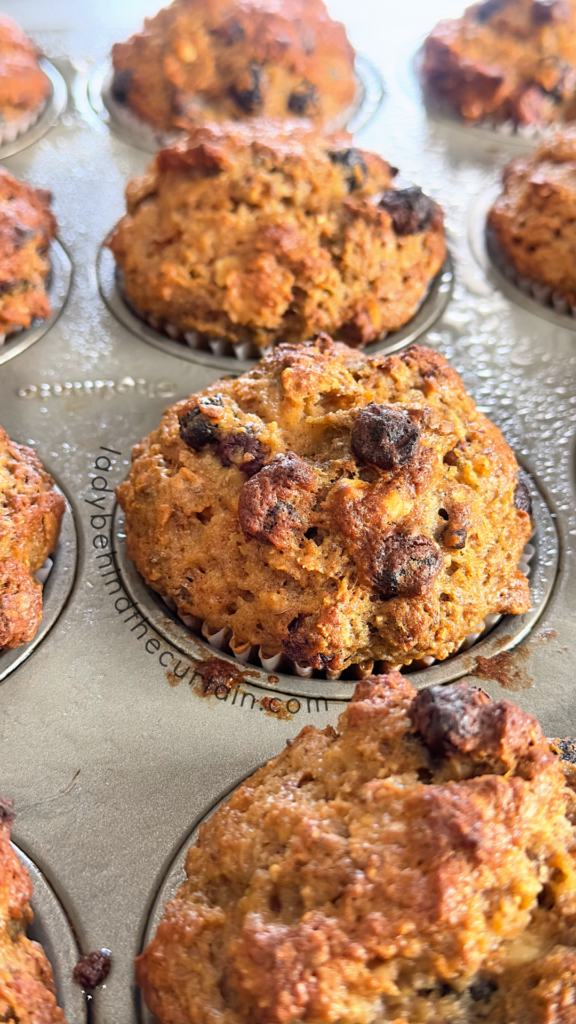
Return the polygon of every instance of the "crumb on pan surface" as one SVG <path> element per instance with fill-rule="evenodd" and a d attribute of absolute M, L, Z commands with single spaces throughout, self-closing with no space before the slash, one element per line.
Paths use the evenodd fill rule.
<path fill-rule="evenodd" d="M 488 214 L 488 225 L 500 250 L 519 275 L 550 288 L 573 306 L 576 301 L 576 128 L 570 128 L 558 134 L 554 139 L 541 143 L 532 156 L 512 161 L 504 168 L 502 193 L 495 202 Z"/>
<path fill-rule="evenodd" d="M 416 692 L 405 678 L 394 672 L 361 681 L 336 730 L 307 726 L 282 754 L 253 775 L 204 823 L 186 861 L 187 879 L 168 903 L 154 938 L 136 962 L 136 980 L 160 1024 L 472 1024 L 572 1024 L 576 1019 L 576 798 L 570 781 L 535 719 L 507 700 L 493 702 L 486 694 L 463 683 Z"/>
<path fill-rule="evenodd" d="M 212 125 L 195 129 L 188 139 L 158 153 L 145 176 L 133 180 L 127 187 L 127 211 L 107 241 L 122 272 L 125 294 L 138 312 L 176 327 L 182 335 L 192 330 L 236 342 L 254 341 L 261 349 L 281 341 L 298 342 L 322 330 L 359 347 L 403 326 L 414 315 L 446 256 L 443 215 L 438 205 L 417 188 L 393 189 L 395 170 L 379 156 L 355 148 L 347 133 L 326 137 L 303 123 L 260 121 L 249 124 Z"/>
<path fill-rule="evenodd" d="M 36 47 L 12 19 L 4 15 L 0 15 L 0 114 L 3 122 L 9 122 L 37 109 L 46 101 L 51 89 L 50 81 L 38 63 L 38 53 Z"/>
<path fill-rule="evenodd" d="M 244 0 L 178 0 L 145 22 L 143 31 L 113 47 L 114 78 L 111 91 L 116 101 L 127 105 L 137 116 L 165 132 L 177 128 L 188 130 L 207 117 L 211 120 L 245 119 L 252 116 L 287 118 L 304 116 L 325 125 L 352 106 L 359 86 L 354 71 L 355 55 L 342 24 L 331 20 L 323 0 Z"/>
<path fill-rule="evenodd" d="M 484 0 L 467 8 L 461 18 L 442 20 L 425 40 L 422 73 L 425 87 L 448 103 L 467 121 L 512 122 L 517 125 L 545 125 L 572 120 L 576 114 L 576 6 L 572 0 Z"/>
<path fill-rule="evenodd" d="M 180 614 L 198 616 L 215 631 L 228 626 L 235 646 L 247 641 L 284 654 L 301 665 L 338 671 L 353 663 L 382 660 L 399 665 L 428 655 L 444 660 L 489 613 L 522 613 L 530 609 L 529 583 L 516 566 L 531 532 L 529 494 L 517 480 L 517 462 L 498 429 L 476 409 L 457 374 L 438 353 L 415 345 L 400 355 L 369 357 L 323 336 L 301 346 L 282 345 L 240 378 L 218 382 L 166 410 L 160 426 L 133 449 L 132 469 L 116 495 L 126 514 L 127 553 L 150 586 L 176 603 Z"/>
<path fill-rule="evenodd" d="M 33 916 L 29 903 L 33 890 L 28 871 L 20 862 L 10 843 L 10 832 L 14 816 L 11 802 L 0 798 L 0 1020 L 16 1024 L 66 1024 L 64 1016 L 56 1001 L 52 970 L 41 946 L 26 936 L 26 929 L 31 923 Z"/>
<path fill-rule="evenodd" d="M 33 577 L 47 558 L 57 547 L 65 505 L 63 497 L 54 491 L 52 478 L 46 473 L 33 450 L 11 441 L 5 431 L 0 426 L 0 653 L 33 640 L 42 616 L 42 587 Z"/>
<path fill-rule="evenodd" d="M 52 313 L 46 290 L 46 283 L 50 268 L 48 250 L 50 242 L 56 236 L 56 222 L 50 208 L 51 194 L 45 190 L 37 189 L 17 180 L 4 170 L 0 168 L 0 334 L 9 334 L 15 327 L 28 328 L 35 317 L 45 319 Z"/>

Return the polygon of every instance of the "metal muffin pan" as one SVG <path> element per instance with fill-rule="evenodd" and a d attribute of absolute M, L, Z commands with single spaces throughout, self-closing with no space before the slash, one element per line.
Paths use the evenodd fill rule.
<path fill-rule="evenodd" d="M 36 864 L 18 847 L 13 847 L 22 865 L 28 870 L 34 889 L 31 904 L 34 915 L 33 922 L 27 930 L 28 937 L 41 944 L 52 967 L 57 1000 L 68 1020 L 88 1024 L 88 1011 L 87 1000 L 81 989 L 73 982 L 72 974 L 80 952 L 78 944 L 65 910 L 48 882 Z"/>
<path fill-rule="evenodd" d="M 97 255 L 97 271 L 100 293 L 108 308 L 121 323 L 144 341 L 162 351 L 193 363 L 197 363 L 231 373 L 240 373 L 251 368 L 259 357 L 244 360 L 233 354 L 220 354 L 219 349 L 223 348 L 232 352 L 232 345 L 219 340 L 214 345 L 214 351 L 207 340 L 203 342 L 203 348 L 192 348 L 183 340 L 175 340 L 140 317 L 128 301 L 122 287 L 122 273 L 116 265 L 112 253 L 102 244 Z M 449 302 L 454 282 L 454 274 L 452 260 L 449 253 L 442 267 L 430 284 L 428 292 L 414 316 L 399 330 L 387 334 L 379 341 L 366 346 L 364 350 L 367 354 L 376 353 L 386 355 L 399 350 L 418 339 L 439 319 Z"/>
<path fill-rule="evenodd" d="M 102 64 L 114 43 L 139 27 L 139 14 L 129 26 L 120 5 L 104 0 L 93 8 L 100 27 L 93 28 L 90 5 L 82 13 L 83 29 L 36 32 L 31 2 L 26 27 L 54 62 L 66 55 L 82 71 L 68 85 L 77 103 L 43 139 L 4 161 L 10 173 L 53 191 L 60 237 L 75 267 L 66 309 L 35 344 L 0 365 L 0 422 L 13 438 L 33 445 L 69 497 L 77 529 L 78 557 L 75 587 L 50 632 L 0 685 L 0 794 L 16 802 L 16 843 L 38 863 L 64 906 L 81 950 L 112 949 L 112 972 L 90 1002 L 91 1024 L 138 1024 L 132 965 L 153 907 L 153 921 L 168 890 L 157 891 L 194 826 L 231 788 L 279 751 L 305 724 L 335 724 L 353 687 L 349 681 L 268 679 L 252 665 L 241 666 L 241 687 L 204 690 L 200 669 L 212 660 L 238 670 L 234 660 L 198 641 L 198 653 L 182 651 L 182 628 L 167 610 L 148 609 L 149 593 L 138 598 L 116 534 L 114 488 L 127 473 L 132 445 L 157 425 L 165 406 L 210 384 L 223 372 L 241 372 L 238 361 L 207 363 L 185 359 L 175 341 L 152 347 L 109 311 L 98 290 L 97 255 L 106 233 L 124 212 L 125 182 L 144 171 L 150 156 L 122 140 L 86 109 L 88 68 Z M 418 183 L 445 207 L 455 274 L 454 290 L 439 318 L 418 337 L 447 356 L 478 404 L 502 429 L 537 491 L 538 554 L 530 579 L 538 620 L 505 619 L 488 638 L 479 663 L 480 646 L 409 678 L 417 686 L 445 680 L 463 672 L 497 698 L 512 699 L 539 718 L 548 736 L 576 735 L 574 660 L 576 593 L 576 336 L 564 318 L 536 313 L 500 287 L 489 264 L 478 263 L 469 235 L 469 209 L 494 181 L 505 147 L 481 141 L 471 148 L 468 129 L 448 133 L 428 118 L 417 95 L 409 97 L 400 80 L 400 55 L 414 52 L 424 29 L 409 7 L 395 11 L 394 33 L 376 19 L 371 0 L 360 0 L 345 16 L 351 36 L 386 75 L 388 96 L 357 141 L 400 167 L 404 180 Z M 66 1005 L 68 1024 L 85 1024 L 84 1011 Z M 4 0 L 7 12 L 24 18 L 19 0 Z M 436 0 L 426 19 L 442 16 L 442 0 Z"/>
<path fill-rule="evenodd" d="M 109 58 L 93 70 L 83 83 L 91 109 L 111 131 L 130 144 L 151 155 L 158 149 L 171 144 L 184 134 L 177 131 L 165 133 L 141 121 L 126 107 L 116 101 L 111 92 L 113 71 L 111 62 Z M 356 54 L 356 70 L 358 86 L 355 102 L 339 121 L 325 127 L 327 131 L 346 130 L 356 132 L 367 126 L 376 115 L 385 94 L 384 83 L 377 66 L 361 54 Z"/>
<path fill-rule="evenodd" d="M 22 329 L 7 336 L 5 341 L 0 346 L 0 366 L 32 345 L 49 331 L 63 311 L 67 300 L 72 280 L 73 270 L 71 262 L 66 250 L 59 240 L 55 240 L 50 245 L 49 254 L 51 266 L 47 286 L 47 293 L 50 300 L 52 311 L 50 317 L 44 320 L 36 318 L 28 329 Z"/>

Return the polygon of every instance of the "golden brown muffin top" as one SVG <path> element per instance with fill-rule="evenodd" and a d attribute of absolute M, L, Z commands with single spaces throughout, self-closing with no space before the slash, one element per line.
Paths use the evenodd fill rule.
<path fill-rule="evenodd" d="M 439 353 L 417 346 L 390 357 L 368 357 L 323 336 L 300 346 L 283 345 L 238 379 L 220 381 L 166 410 L 159 428 L 134 448 L 131 472 L 116 494 L 126 513 L 128 553 L 152 588 L 175 601 L 181 614 L 197 615 L 215 629 L 230 628 L 237 643 L 250 642 L 284 653 L 299 664 L 339 671 L 350 663 L 382 659 L 399 665 L 427 655 L 445 659 L 489 612 L 525 612 L 530 606 L 528 582 L 516 566 L 532 529 L 526 503 L 518 500 L 517 462 L 498 429 L 475 407 L 458 376 Z"/>
<path fill-rule="evenodd" d="M 166 131 L 178 126 L 187 129 L 207 114 L 212 119 L 258 116 L 277 117 L 306 116 L 325 124 L 353 104 L 358 87 L 354 72 L 354 53 L 342 24 L 331 20 L 323 0 L 247 0 L 231 4 L 230 0 L 177 0 L 145 23 L 144 30 L 126 42 L 115 44 L 112 53 L 116 77 L 114 90 L 141 118 Z"/>
<path fill-rule="evenodd" d="M 47 252 L 50 242 L 56 235 L 57 226 L 55 218 L 50 209 L 51 193 L 42 189 L 36 189 L 16 179 L 4 169 L 0 169 L 0 333 L 8 332 L 15 326 L 29 327 L 33 317 L 48 318 L 51 310 L 45 287 L 49 266 Z"/>
<path fill-rule="evenodd" d="M 519 124 L 548 123 L 573 119 L 576 109 L 576 6 L 572 0 L 484 0 L 467 8 L 461 18 L 441 21 L 425 41 L 424 75 L 429 85 L 454 103 L 465 118 L 473 121 L 492 116 L 501 121 L 511 119 Z"/>
<path fill-rule="evenodd" d="M 11 441 L 5 431 L 0 426 L 0 652 L 29 641 L 34 635 L 41 617 L 42 603 L 42 587 L 32 578 L 57 545 L 65 506 L 63 497 L 53 490 L 54 482 L 42 466 L 35 452 L 31 449 Z"/>
<path fill-rule="evenodd" d="M 177 1020 L 183 1024 L 386 1024 L 473 1024 L 568 1024 L 576 993 L 576 864 L 575 797 L 536 720 L 507 700 L 496 702 L 464 683 L 417 692 L 396 672 L 361 681 L 336 730 L 306 727 L 280 756 L 246 780 L 203 826 L 186 859 L 187 880 L 168 903 L 154 939 L 136 962 L 136 980 L 161 1024 Z"/>
<path fill-rule="evenodd" d="M 437 204 L 417 188 L 391 189 L 396 170 L 380 157 L 354 147 L 348 134 L 325 136 L 312 129 L 308 122 L 259 121 L 194 128 L 188 139 L 160 152 L 146 175 L 127 185 L 127 214 L 119 223 L 108 242 L 123 273 L 123 289 L 136 310 L 185 333 L 195 330 L 235 342 L 256 344 L 262 349 L 282 341 L 298 343 L 324 330 L 355 346 L 372 342 L 410 320 L 446 256 L 442 214 Z"/>
<path fill-rule="evenodd" d="M 57 1005 L 51 968 L 40 945 L 28 939 L 25 932 L 33 917 L 29 902 L 32 895 L 32 886 L 28 872 L 20 862 L 10 843 L 10 831 L 14 816 L 11 802 L 0 798 L 0 1020 L 22 1024 L 66 1024 L 62 1011 Z"/>
<path fill-rule="evenodd" d="M 50 83 L 48 78 L 39 66 L 37 48 L 12 19 L 4 15 L 0 15 L 0 110 L 5 118 L 9 119 L 38 107 L 50 92 Z"/>

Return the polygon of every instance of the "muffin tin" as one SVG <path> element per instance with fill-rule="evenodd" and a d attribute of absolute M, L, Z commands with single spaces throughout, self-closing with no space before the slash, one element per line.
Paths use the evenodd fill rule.
<path fill-rule="evenodd" d="M 111 12 L 106 31 L 36 33 L 49 59 L 57 60 L 79 105 L 43 138 L 5 160 L 9 172 L 53 191 L 60 236 L 74 269 L 68 304 L 35 345 L 0 349 L 0 421 L 14 439 L 33 445 L 69 499 L 62 550 L 71 552 L 65 575 L 68 590 L 73 581 L 73 519 L 79 549 L 72 597 L 61 596 L 56 623 L 46 636 L 43 623 L 34 654 L 10 665 L 0 688 L 1 794 L 16 801 L 15 843 L 32 854 L 64 906 L 81 951 L 110 948 L 114 965 L 105 985 L 90 1002 L 91 1024 L 137 1024 L 144 1020 L 133 985 L 132 962 L 179 874 L 194 828 L 221 798 L 307 724 L 335 724 L 352 691 L 353 680 L 304 679 L 237 661 L 191 635 L 147 589 L 124 557 L 121 521 L 113 491 L 127 473 L 131 445 L 158 424 L 164 406 L 215 381 L 222 372 L 240 373 L 244 362 L 228 356 L 189 350 L 165 336 L 143 345 L 140 326 L 109 309 L 98 288 L 115 288 L 110 266 L 98 281 L 99 250 L 108 229 L 123 214 L 125 182 L 143 171 L 149 158 L 86 109 L 90 68 L 100 66 L 115 39 L 127 36 L 130 27 L 114 28 L 117 6 L 100 6 L 99 14 Z M 358 140 L 400 167 L 403 180 L 420 184 L 446 208 L 455 281 L 440 278 L 442 305 L 422 327 L 419 340 L 439 349 L 459 371 L 478 405 L 500 426 L 531 481 L 536 513 L 535 555 L 531 577 L 534 611 L 521 618 L 506 617 L 475 648 L 409 676 L 418 687 L 467 675 L 494 696 L 512 699 L 539 717 L 548 736 L 576 734 L 572 653 L 576 634 L 576 468 L 573 455 L 576 417 L 576 341 L 571 319 L 543 309 L 506 282 L 479 253 L 483 196 L 497 178 L 501 146 L 481 141 L 471 150 L 468 129 L 453 133 L 428 120 L 418 97 L 403 90 L 399 53 L 414 53 L 421 30 L 409 8 L 396 11 L 395 35 L 375 24 L 372 56 L 387 78 L 387 98 Z M 368 0 L 360 0 L 347 19 L 351 35 L 368 22 Z M 58 976 L 57 925 L 47 924 L 43 939 Z M 52 613 L 51 589 L 60 579 L 60 551 L 46 585 L 45 624 Z M 65 1002 L 68 1024 L 85 1024 L 83 995 L 77 1004 Z M 429 20 L 443 13 L 437 0 Z M 34 21 L 23 26 L 34 35 Z"/>

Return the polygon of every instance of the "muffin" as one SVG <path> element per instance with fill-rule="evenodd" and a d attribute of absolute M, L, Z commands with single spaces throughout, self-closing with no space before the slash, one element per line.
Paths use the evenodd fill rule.
<path fill-rule="evenodd" d="M 498 429 L 476 409 L 457 374 L 438 353 L 415 345 L 400 355 L 371 358 L 324 336 L 300 346 L 281 345 L 243 376 L 218 382 L 167 409 L 159 427 L 134 448 L 131 472 L 116 494 L 126 514 L 127 552 L 150 587 L 176 606 L 180 615 L 204 622 L 210 633 L 226 629 L 232 650 L 252 644 L 282 654 L 298 665 L 338 672 L 353 664 L 382 660 L 397 666 L 426 656 L 445 660 L 489 613 L 525 613 L 530 607 L 529 583 L 516 566 L 531 532 L 530 499 L 526 485 L 517 481 L 517 462 Z"/>
<path fill-rule="evenodd" d="M 342 24 L 332 21 L 322 0 L 177 0 L 145 23 L 144 30 L 126 42 L 114 45 L 112 53 L 114 72 L 111 96 L 136 116 L 162 132 L 190 128 L 206 118 L 216 121 L 252 117 L 282 118 L 305 117 L 322 124 L 345 120 L 359 90 L 354 68 L 355 55 Z"/>
<path fill-rule="evenodd" d="M 129 183 L 127 190 L 127 210 L 108 242 L 123 275 L 123 288 L 130 303 L 141 314 L 182 337 L 195 332 L 237 344 L 255 343 L 260 350 L 282 341 L 298 342 L 324 330 L 355 346 L 365 345 L 402 326 L 413 316 L 446 255 L 441 208 L 417 188 L 393 189 L 394 169 L 378 156 L 354 148 L 348 135 L 326 137 L 306 125 L 256 121 L 249 124 L 213 125 L 193 130 L 188 139 L 158 153 L 147 174 Z"/>
<path fill-rule="evenodd" d="M 512 161 L 506 166 L 503 176 L 503 191 L 489 211 L 488 224 L 490 243 L 516 273 L 539 286 L 542 299 L 552 294 L 563 298 L 571 307 L 576 304 L 576 128 L 571 128 L 540 145 L 532 157 Z"/>
<path fill-rule="evenodd" d="M 63 497 L 55 492 L 53 480 L 43 468 L 34 451 L 11 441 L 5 431 L 0 427 L 0 653 L 33 640 L 42 616 L 42 587 L 34 577 L 47 558 L 57 548 L 65 505 Z"/>
<path fill-rule="evenodd" d="M 57 1005 L 52 970 L 41 946 L 26 936 L 26 929 L 32 922 L 33 914 L 29 903 L 33 890 L 28 871 L 20 862 L 10 843 L 10 831 L 14 816 L 11 802 L 0 798 L 0 1020 L 22 1024 L 66 1024 L 63 1013 Z"/>
<path fill-rule="evenodd" d="M 535 719 L 505 699 L 498 702 L 463 683 L 416 692 L 403 676 L 395 672 L 361 681 L 336 730 L 307 726 L 282 754 L 244 782 L 200 829 L 199 838 L 186 857 L 186 880 L 166 907 L 154 938 L 136 962 L 136 980 L 159 1024 L 286 1024 L 292 1022 L 343 1024 L 569 1024 L 576 1020 L 576 849 L 574 768 L 568 765 L 568 778 Z"/>
<path fill-rule="evenodd" d="M 50 208 L 51 194 L 44 190 L 34 188 L 17 180 L 0 167 L 0 344 L 12 333 L 30 326 L 34 318 L 44 319 L 50 316 L 51 310 L 46 288 L 50 267 L 48 252 L 50 242 L 56 235 L 57 225 Z"/>
<path fill-rule="evenodd" d="M 40 116 L 51 90 L 51 82 L 39 65 L 37 49 L 12 19 L 4 15 L 0 16 L 0 143 L 12 141 L 20 134 L 30 128 Z"/>
<path fill-rule="evenodd" d="M 498 123 L 512 121 L 516 126 L 537 125 L 542 126 L 570 120 L 576 116 L 576 5 L 570 0 L 484 0 L 467 8 L 461 18 L 441 21 L 427 38 L 424 45 L 422 72 L 424 85 L 432 94 L 444 101 L 468 123 L 490 121 Z"/>

